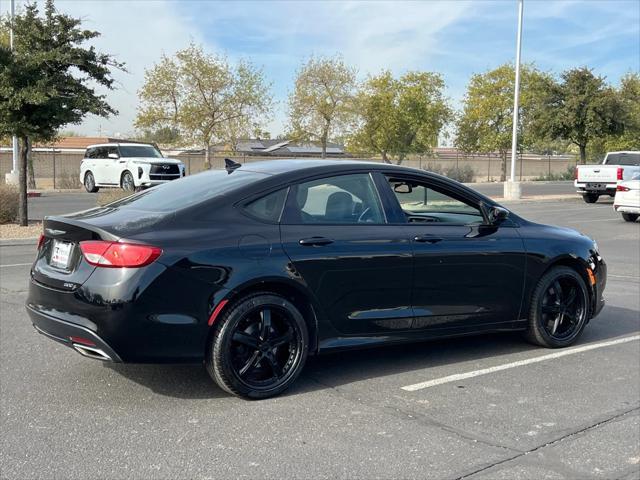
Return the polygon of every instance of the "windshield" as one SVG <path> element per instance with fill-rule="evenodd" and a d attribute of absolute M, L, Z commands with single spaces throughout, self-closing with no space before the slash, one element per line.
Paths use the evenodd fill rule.
<path fill-rule="evenodd" d="M 158 149 L 153 146 L 149 145 L 137 145 L 133 146 L 129 145 L 120 145 L 119 148 L 121 157 L 136 157 L 159 158 L 163 158 L 162 154 Z"/>
<path fill-rule="evenodd" d="M 160 185 L 107 205 L 109 207 L 128 208 L 152 212 L 166 212 L 179 210 L 195 204 L 209 200 L 217 196 L 228 193 L 241 187 L 247 186 L 268 176 L 267 175 L 255 172 L 248 172 L 240 170 L 233 171 L 231 174 L 224 170 L 211 170 Z"/>
<path fill-rule="evenodd" d="M 607 158 L 606 163 L 610 165 L 636 166 L 640 165 L 640 152 L 634 152 L 632 153 L 613 153 L 608 155 Z"/>

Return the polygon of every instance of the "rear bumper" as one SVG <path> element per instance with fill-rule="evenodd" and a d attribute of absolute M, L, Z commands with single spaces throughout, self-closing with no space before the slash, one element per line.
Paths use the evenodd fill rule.
<path fill-rule="evenodd" d="M 583 182 L 574 181 L 574 186 L 579 194 L 585 194 L 589 193 L 610 194 L 615 194 L 617 183 L 596 183 L 600 186 L 596 188 L 589 186 L 589 183 Z"/>
<path fill-rule="evenodd" d="M 614 205 L 614 209 L 619 213 L 623 213 L 640 214 L 640 207 L 636 206 L 622 205 Z"/>
<path fill-rule="evenodd" d="M 74 349 L 79 353 L 87 357 L 105 361 L 120 362 L 122 361 L 117 353 L 101 338 L 95 333 L 89 329 L 55 317 L 48 313 L 46 313 L 31 305 L 27 305 L 26 308 L 35 329 L 40 333 L 64 345 Z M 77 340 L 82 338 L 82 342 Z"/>

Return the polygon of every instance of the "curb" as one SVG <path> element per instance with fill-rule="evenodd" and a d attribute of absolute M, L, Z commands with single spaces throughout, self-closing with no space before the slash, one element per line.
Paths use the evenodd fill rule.
<path fill-rule="evenodd" d="M 16 238 L 0 239 L 0 246 L 15 246 L 32 245 L 36 245 L 38 241 L 39 237 L 30 237 L 28 238 Z"/>

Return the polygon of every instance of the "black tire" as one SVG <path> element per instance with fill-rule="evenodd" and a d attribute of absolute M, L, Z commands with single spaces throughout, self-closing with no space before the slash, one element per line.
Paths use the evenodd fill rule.
<path fill-rule="evenodd" d="M 84 186 L 87 192 L 90 193 L 95 193 L 99 191 L 99 186 L 98 188 L 95 184 L 95 179 L 91 171 L 87 171 L 85 174 L 84 179 Z"/>
<path fill-rule="evenodd" d="M 221 388 L 231 394 L 251 399 L 260 399 L 276 396 L 288 388 L 297 378 L 304 366 L 308 352 L 308 332 L 305 320 L 295 305 L 283 297 L 272 293 L 262 292 L 246 296 L 235 302 L 216 320 L 215 329 L 208 343 L 205 358 L 205 363 L 208 373 Z"/>
<path fill-rule="evenodd" d="M 570 267 L 558 266 L 551 269 L 540 279 L 533 294 L 531 302 L 528 327 L 525 333 L 526 339 L 534 344 L 549 348 L 557 348 L 566 347 L 574 343 L 584 329 L 589 317 L 589 295 L 584 281 L 580 274 Z M 560 294 L 556 293 L 559 284 Z"/>
<path fill-rule="evenodd" d="M 627 222 L 635 222 L 639 216 L 638 214 L 630 213 L 622 213 L 622 218 Z"/>
<path fill-rule="evenodd" d="M 134 193 L 136 190 L 134 179 L 132 173 L 127 170 L 122 173 L 121 180 L 121 188 L 126 191 L 129 192 Z"/>
<path fill-rule="evenodd" d="M 584 194 L 583 195 L 583 200 L 587 203 L 591 204 L 597 202 L 599 198 L 599 194 L 593 193 L 586 193 Z"/>

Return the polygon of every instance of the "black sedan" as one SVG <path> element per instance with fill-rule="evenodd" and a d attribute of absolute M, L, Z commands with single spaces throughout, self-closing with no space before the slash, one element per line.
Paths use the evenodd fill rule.
<path fill-rule="evenodd" d="M 88 357 L 115 362 L 203 362 L 218 385 L 232 394 L 253 398 L 271 397 L 285 390 L 298 377 L 308 355 L 337 350 L 489 332 L 520 330 L 533 343 L 552 348 L 572 345 L 588 322 L 602 310 L 607 268 L 594 241 L 576 231 L 529 222 L 466 186 L 432 173 L 395 166 L 354 161 L 278 160 L 241 165 L 229 161 L 225 170 L 210 171 L 178 180 L 101 207 L 69 215 L 46 218 L 34 265 L 26 307 L 36 330 Z"/>

